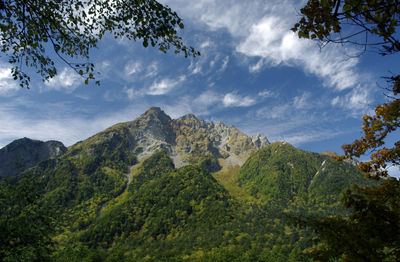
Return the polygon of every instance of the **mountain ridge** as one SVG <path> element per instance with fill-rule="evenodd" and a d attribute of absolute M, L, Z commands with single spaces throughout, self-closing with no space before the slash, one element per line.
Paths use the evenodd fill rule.
<path fill-rule="evenodd" d="M 15 140 L 4 147 L 0 149 L 0 178 L 8 176 L 10 177 L 14 176 L 23 171 L 39 163 L 39 162 L 50 158 L 59 156 L 65 153 L 67 149 L 62 142 L 51 140 L 45 142 L 24 137 L 20 139 Z"/>
<path fill-rule="evenodd" d="M 118 129 L 126 129 L 130 135 L 131 149 L 136 155 L 138 161 L 148 157 L 161 150 L 165 150 L 172 159 L 176 167 L 181 167 L 190 164 L 191 158 L 195 158 L 206 155 L 212 158 L 223 165 L 242 165 L 248 157 L 259 149 L 269 144 L 269 142 L 267 138 L 258 134 L 251 136 L 246 135 L 233 126 L 227 126 L 221 121 L 214 123 L 199 119 L 194 114 L 187 114 L 174 120 L 158 107 L 152 107 L 134 120 L 122 123 L 116 124 L 93 136 L 91 138 L 97 137 L 101 140 L 101 136 L 105 137 L 109 136 Z"/>
<path fill-rule="evenodd" d="M 363 184 L 365 180 L 353 165 L 345 162 L 337 164 L 331 157 L 297 149 L 284 141 L 266 145 L 268 140 L 258 135 L 251 137 L 244 134 L 232 126 L 227 126 L 222 122 L 212 123 L 198 119 L 192 114 L 173 120 L 159 108 L 152 108 L 133 121 L 117 124 L 69 147 L 65 154 L 43 161 L 15 177 L 13 183 L 2 181 L 0 192 L 13 192 L 18 197 L 10 202 L 11 208 L 0 209 L 0 223 L 5 226 L 0 239 L 5 243 L 17 243 L 22 239 L 26 239 L 25 234 L 42 237 L 43 231 L 25 225 L 39 224 L 43 226 L 42 214 L 48 214 L 53 222 L 47 234 L 56 242 L 50 258 L 55 261 L 90 261 L 289 261 L 308 261 L 299 258 L 300 252 L 313 244 L 313 232 L 294 227 L 287 220 L 288 215 L 295 215 L 347 214 L 340 202 L 341 193 L 353 183 Z M 0 251 L 0 261 L 4 254 L 17 257 L 13 261 L 20 261 L 24 250 L 36 250 L 35 245 L 43 243 L 39 242 L 25 243 L 27 249 L 18 249 L 8 245 L 6 252 Z M 26 186 L 32 183 L 39 185 L 32 193 L 37 199 L 34 203 L 21 201 L 26 197 Z M 35 210 L 35 216 L 26 216 L 25 210 Z M 26 230 L 18 231 L 19 235 L 13 232 L 22 224 Z M 7 216 L 8 210 L 15 210 L 11 220 Z M 181 161 L 181 166 L 175 164 L 174 157 Z"/>

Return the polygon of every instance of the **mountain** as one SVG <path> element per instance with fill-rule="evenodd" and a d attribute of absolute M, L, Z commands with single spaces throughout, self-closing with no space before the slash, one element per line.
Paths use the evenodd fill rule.
<path fill-rule="evenodd" d="M 23 138 L 14 141 L 4 147 L 0 149 L 0 177 L 14 176 L 28 168 L 29 168 L 39 163 L 39 162 L 50 158 L 59 156 L 65 153 L 67 149 L 61 142 L 57 141 L 51 141 L 43 142 L 38 140 L 34 140 L 27 138 Z"/>
<path fill-rule="evenodd" d="M 347 188 L 352 184 L 365 185 L 369 183 L 362 174 L 357 173 L 354 165 L 346 162 L 337 162 L 333 157 L 323 154 L 319 154 L 300 150 L 285 142 L 276 142 L 260 150 L 255 154 L 249 158 L 236 175 L 236 180 L 240 186 L 246 188 L 254 197 L 267 199 L 284 208 L 294 206 L 303 205 L 303 208 L 310 208 L 310 211 L 324 207 L 330 206 L 330 211 L 338 212 L 337 206 L 340 202 L 341 197 L 340 192 Z"/>
<path fill-rule="evenodd" d="M 134 121 L 118 124 L 111 127 L 89 139 L 93 143 L 100 143 L 111 138 L 115 135 L 123 132 L 130 151 L 134 153 L 138 161 L 148 157 L 161 150 L 165 150 L 172 159 L 176 167 L 181 167 L 205 158 L 211 158 L 215 163 L 217 170 L 222 166 L 233 166 L 237 165 L 241 166 L 247 158 L 261 148 L 269 144 L 267 138 L 258 134 L 250 137 L 241 132 L 233 126 L 227 126 L 222 122 L 213 123 L 197 119 L 192 113 L 173 120 L 158 107 L 152 107 Z"/>
<path fill-rule="evenodd" d="M 159 108 L 151 108 L 134 121 L 118 124 L 70 147 L 65 154 L 43 161 L 22 173 L 12 185 L 1 184 L 3 192 L 11 192 L 14 198 L 4 197 L 10 193 L 0 194 L 0 201 L 8 202 L 9 209 L 0 209 L 1 243 L 11 243 L 0 254 L 0 260 L 19 260 L 29 252 L 32 261 L 50 260 L 57 261 L 308 261 L 299 255 L 301 251 L 313 244 L 313 232 L 292 226 L 287 218 L 302 215 L 347 214 L 340 201 L 341 193 L 352 184 L 367 184 L 366 180 L 356 170 L 354 165 L 344 162 L 336 163 L 332 157 L 299 150 L 287 143 L 277 142 L 270 145 L 266 138 L 259 135 L 247 136 L 232 126 L 228 127 L 223 122 L 213 123 L 198 119 L 192 114 L 173 120 Z M 50 235 L 54 245 L 48 254 L 40 244 L 44 241 L 33 238 L 45 233 L 41 240 Z M 42 227 L 26 227 L 27 224 L 42 225 L 43 217 L 50 216 L 52 222 Z M 33 182 L 39 185 L 28 191 L 35 197 L 27 199 L 25 191 Z M 25 210 L 35 210 L 34 215 L 27 217 Z M 14 230 L 23 223 L 25 230 L 19 231 Z M 21 239 L 31 239 L 19 245 Z"/>

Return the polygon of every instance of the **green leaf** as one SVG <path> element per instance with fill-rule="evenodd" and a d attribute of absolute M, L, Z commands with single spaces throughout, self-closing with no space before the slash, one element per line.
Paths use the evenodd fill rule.
<path fill-rule="evenodd" d="M 352 11 L 351 10 L 351 5 L 347 4 L 346 3 L 343 7 L 343 11 L 346 12 Z"/>

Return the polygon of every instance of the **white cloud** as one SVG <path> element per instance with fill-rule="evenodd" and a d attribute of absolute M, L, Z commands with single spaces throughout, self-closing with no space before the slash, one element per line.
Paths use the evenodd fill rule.
<path fill-rule="evenodd" d="M 124 70 L 124 71 L 126 75 L 131 75 L 140 72 L 142 69 L 141 63 L 133 61 L 130 61 L 125 65 Z"/>
<path fill-rule="evenodd" d="M 219 103 L 223 99 L 221 95 L 216 93 L 212 91 L 206 91 L 201 94 L 195 99 L 194 98 L 194 103 L 197 105 L 206 106 L 210 106 Z"/>
<path fill-rule="evenodd" d="M 291 102 L 282 102 L 278 105 L 270 106 L 266 106 L 258 109 L 255 113 L 255 117 L 258 119 L 274 119 L 282 121 L 282 120 L 291 121 L 290 118 L 296 115 L 296 117 L 303 117 L 303 114 L 314 107 L 315 107 L 315 103 L 310 102 L 311 94 L 305 91 L 302 95 L 294 97 Z M 275 95 L 267 90 L 266 95 L 273 96 Z"/>
<path fill-rule="evenodd" d="M 147 65 L 146 71 L 146 75 L 144 75 L 148 78 L 151 78 L 157 75 L 158 73 L 158 63 L 156 62 L 152 62 L 148 67 Z"/>
<path fill-rule="evenodd" d="M 161 105 L 162 109 L 172 118 L 175 119 L 189 113 L 194 113 L 193 108 L 192 98 L 187 96 L 183 96 L 178 99 L 173 103 L 169 103 L 167 104 Z"/>
<path fill-rule="evenodd" d="M 341 46 L 329 45 L 320 50 L 314 41 L 299 38 L 290 30 L 299 18 L 298 11 L 305 1 L 283 0 L 254 0 L 249 5 L 247 1 L 235 0 L 199 0 L 188 5 L 182 0 L 165 0 L 166 3 L 183 16 L 191 20 L 193 24 L 200 27 L 206 25 L 211 31 L 225 30 L 231 34 L 233 44 L 237 52 L 249 57 L 259 58 L 258 63 L 249 65 L 249 72 L 258 72 L 265 66 L 273 67 L 282 65 L 300 68 L 306 73 L 313 74 L 320 78 L 325 85 L 340 90 L 352 88 L 362 80 L 356 68 L 359 61 L 357 58 L 351 59 L 345 52 L 353 53 L 351 50 L 346 50 Z"/>
<path fill-rule="evenodd" d="M 261 58 L 257 64 L 249 67 L 250 72 L 259 71 L 264 66 L 277 66 L 282 65 L 300 67 L 307 73 L 311 73 L 321 78 L 325 85 L 341 90 L 352 87 L 361 79 L 356 70 L 354 70 L 358 62 L 357 58 L 350 59 L 339 49 L 332 45 L 326 47 L 321 50 L 311 41 L 298 38 L 294 33 L 288 30 L 291 23 L 280 17 L 265 17 L 256 24 L 252 26 L 251 31 L 247 38 L 237 47 L 237 51 L 251 57 L 257 57 Z"/>
<path fill-rule="evenodd" d="M 259 59 L 259 60 L 256 64 L 250 65 L 249 66 L 249 72 L 253 73 L 258 72 L 261 70 L 264 64 L 264 60 L 263 59 Z"/>
<path fill-rule="evenodd" d="M 294 107 L 292 103 L 283 103 L 279 102 L 274 106 L 266 106 L 249 111 L 246 116 L 237 121 L 235 125 L 247 134 L 262 133 L 271 141 L 286 141 L 296 146 L 300 146 L 311 142 L 324 141 L 350 133 L 354 132 L 354 128 L 340 126 L 335 123 L 336 117 L 342 113 L 333 111 L 329 117 L 324 117 L 322 112 L 317 109 L 319 104 L 312 103 L 313 108 L 308 110 L 299 110 Z"/>
<path fill-rule="evenodd" d="M 8 96 L 13 94 L 18 90 L 20 89 L 18 82 L 13 79 L 11 75 L 11 67 L 2 63 L 0 63 L 0 96 Z"/>
<path fill-rule="evenodd" d="M 270 107 L 263 107 L 259 109 L 255 112 L 256 117 L 259 119 L 278 119 L 280 120 L 284 118 L 289 114 L 291 107 L 287 104 L 283 104 L 281 105 Z"/>
<path fill-rule="evenodd" d="M 128 99 L 133 100 L 135 98 L 136 94 L 135 90 L 133 89 L 135 88 L 130 88 L 124 87 L 123 92 L 124 93 L 127 95 Z"/>
<path fill-rule="evenodd" d="M 232 92 L 224 95 L 222 102 L 225 107 L 248 107 L 253 105 L 257 102 L 256 101 L 255 99 L 248 96 L 240 96 L 235 93 L 237 92 Z"/>
<path fill-rule="evenodd" d="M 112 62 L 109 60 L 105 60 L 103 61 L 102 61 L 96 65 L 96 68 L 100 74 L 99 78 L 104 78 L 109 77 L 111 71 L 114 67 L 112 66 Z"/>
<path fill-rule="evenodd" d="M 199 45 L 200 49 L 205 49 L 213 45 L 213 43 L 211 41 L 207 40 L 203 42 Z"/>
<path fill-rule="evenodd" d="M 195 62 L 192 60 L 188 68 L 191 74 L 197 74 L 201 73 L 202 68 L 199 62 Z"/>
<path fill-rule="evenodd" d="M 228 65 L 229 61 L 229 56 L 227 56 L 223 59 L 222 64 L 219 70 L 217 71 L 220 73 L 225 71 Z"/>
<path fill-rule="evenodd" d="M 173 90 L 174 88 L 180 84 L 185 81 L 186 77 L 183 75 L 176 79 L 165 78 L 158 81 L 153 82 L 153 84 L 144 92 L 148 95 L 163 95 L 167 94 Z"/>
<path fill-rule="evenodd" d="M 334 106 L 339 104 L 340 102 L 340 98 L 341 97 L 337 96 L 333 98 L 331 102 L 331 106 L 332 104 Z"/>
<path fill-rule="evenodd" d="M 62 90 L 68 93 L 70 93 L 74 91 L 80 84 L 82 82 L 83 78 L 73 70 L 69 68 L 65 68 L 53 78 L 51 79 L 47 82 L 45 82 L 45 84 L 48 88 L 61 91 Z"/>
<path fill-rule="evenodd" d="M 214 67 L 219 58 L 219 57 L 217 54 L 214 59 L 209 62 L 209 67 L 212 68 Z"/>
<path fill-rule="evenodd" d="M 275 95 L 272 91 L 265 89 L 267 90 L 260 91 L 258 94 L 259 97 L 264 98 L 276 97 L 276 93 Z"/>
<path fill-rule="evenodd" d="M 346 94 L 342 96 L 337 96 L 331 100 L 331 105 L 336 106 L 340 106 L 350 111 L 350 112 L 354 117 L 358 117 L 365 113 L 369 113 L 371 109 L 372 98 L 371 95 L 371 87 L 367 87 L 366 85 L 359 85 Z"/>
<path fill-rule="evenodd" d="M 326 140 L 340 135 L 344 132 L 335 130 L 336 131 L 327 130 L 329 131 L 313 131 L 307 130 L 306 132 L 302 131 L 294 133 L 290 133 L 282 136 L 278 136 L 278 141 L 286 141 L 295 146 L 297 146 L 310 142 L 314 142 Z"/>
<path fill-rule="evenodd" d="M 309 99 L 311 96 L 311 94 L 307 92 L 305 92 L 300 96 L 298 96 L 294 97 L 293 102 L 294 107 L 297 109 L 304 109 L 310 105 L 310 103 Z"/>

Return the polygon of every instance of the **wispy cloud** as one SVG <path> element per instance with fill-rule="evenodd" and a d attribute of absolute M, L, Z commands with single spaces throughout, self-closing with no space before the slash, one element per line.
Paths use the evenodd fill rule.
<path fill-rule="evenodd" d="M 264 98 L 277 97 L 277 94 L 276 94 L 270 90 L 267 89 L 260 91 L 258 94 L 259 97 Z"/>
<path fill-rule="evenodd" d="M 246 133 L 253 134 L 258 132 L 266 136 L 271 142 L 278 141 L 286 141 L 296 146 L 300 146 L 311 142 L 324 141 L 355 131 L 350 127 L 345 127 L 334 124 L 334 119 L 336 115 L 332 114 L 331 118 L 324 117 L 323 113 L 318 112 L 317 107 L 310 111 L 296 110 L 292 105 L 284 104 L 283 105 L 270 107 L 263 107 L 255 110 L 249 111 L 247 118 L 238 119 L 235 125 Z"/>
<path fill-rule="evenodd" d="M 165 78 L 154 82 L 153 83 L 145 92 L 148 95 L 163 95 L 167 94 L 180 84 L 184 82 L 186 78 L 184 75 L 182 75 L 176 79 Z"/>
<path fill-rule="evenodd" d="M 296 109 L 303 109 L 307 108 L 310 104 L 309 97 L 310 99 L 311 95 L 309 92 L 304 92 L 302 95 L 294 97 L 293 102 L 293 104 Z"/>
<path fill-rule="evenodd" d="M 241 96 L 236 93 L 236 92 L 232 92 L 224 95 L 222 102 L 225 107 L 248 107 L 253 105 L 256 103 L 256 99 L 253 98 L 249 96 Z"/>
<path fill-rule="evenodd" d="M 358 62 L 357 58 L 350 59 L 339 49 L 334 46 L 328 46 L 321 50 L 311 41 L 298 38 L 294 33 L 289 31 L 292 21 L 281 17 L 268 16 L 262 19 L 256 24 L 252 26 L 250 33 L 245 39 L 237 48 L 237 51 L 248 56 L 263 58 L 255 65 L 250 66 L 250 71 L 256 71 L 260 70 L 262 66 L 276 66 L 283 65 L 303 68 L 305 72 L 313 74 L 321 78 L 326 85 L 341 90 L 352 87 L 361 79 L 355 69 Z"/>
<path fill-rule="evenodd" d="M 46 88 L 45 86 L 44 90 L 47 88 L 56 90 L 60 91 L 64 91 L 68 93 L 72 92 L 83 82 L 83 78 L 78 74 L 76 72 L 69 68 L 64 68 L 64 69 L 53 78 L 52 78 L 47 82 L 45 82 Z"/>
<path fill-rule="evenodd" d="M 356 51 L 342 46 L 329 45 L 321 49 L 317 45 L 315 41 L 300 39 L 290 30 L 299 18 L 297 13 L 304 1 L 284 0 L 272 0 L 267 2 L 262 0 L 254 0 L 251 4 L 238 0 L 200 0 L 189 6 L 183 3 L 183 0 L 165 0 L 166 3 L 185 17 L 191 18 L 192 26 L 207 27 L 209 31 L 214 31 L 228 32 L 231 36 L 229 44 L 235 49 L 237 54 L 244 57 L 242 62 L 248 66 L 250 72 L 256 73 L 266 68 L 283 66 L 299 68 L 305 73 L 317 76 L 325 87 L 329 87 L 333 92 L 337 92 L 341 100 L 349 100 L 351 105 L 357 105 L 357 99 L 361 97 L 351 90 L 356 89 L 359 84 L 370 83 L 367 77 L 359 72 L 359 58 L 349 58 Z M 347 103 L 337 103 L 334 105 L 349 109 Z M 210 68 L 215 65 L 216 61 L 210 58 L 209 62 Z M 364 95 L 370 97 L 371 90 L 364 90 Z M 358 106 L 352 106 L 353 111 Z"/>
<path fill-rule="evenodd" d="M 260 108 L 256 111 L 255 112 L 255 116 L 259 119 L 263 119 L 261 118 L 268 119 L 283 119 L 289 114 L 289 110 L 292 108 L 287 104 L 282 104 L 284 105 L 279 105 L 268 107 L 264 107 Z"/>
<path fill-rule="evenodd" d="M 133 100 L 135 97 L 136 93 L 134 89 L 135 88 L 130 88 L 124 87 L 123 89 L 123 93 L 125 93 L 127 95 L 128 99 Z"/>
<path fill-rule="evenodd" d="M 8 96 L 14 94 L 20 87 L 18 86 L 18 82 L 13 79 L 11 73 L 11 67 L 5 64 L 1 63 L 0 64 L 0 96 Z"/>
<path fill-rule="evenodd" d="M 219 70 L 217 71 L 220 73 L 224 72 L 226 69 L 228 65 L 229 61 L 229 56 L 227 56 L 222 60 L 222 64 Z"/>
<path fill-rule="evenodd" d="M 190 72 L 190 74 L 194 74 L 193 75 L 201 73 L 202 69 L 202 67 L 200 63 L 201 62 L 197 62 L 191 61 L 191 62 L 188 68 Z"/>
<path fill-rule="evenodd" d="M 208 90 L 202 93 L 196 98 L 194 99 L 194 103 L 198 105 L 208 106 L 216 104 L 220 102 L 222 98 L 222 95 L 216 93 L 216 92 Z"/>
<path fill-rule="evenodd" d="M 365 113 L 371 113 L 371 106 L 373 99 L 371 96 L 372 91 L 371 90 L 372 88 L 366 85 L 359 85 L 353 89 L 349 92 L 343 96 L 337 96 L 332 99 L 331 104 L 334 105 L 338 105 L 350 111 L 351 114 L 356 117 Z"/>
<path fill-rule="evenodd" d="M 313 142 L 323 141 L 332 138 L 336 137 L 345 133 L 342 129 L 342 131 L 336 130 L 314 130 L 316 131 L 308 130 L 302 130 L 304 131 L 289 133 L 284 135 L 280 135 L 274 138 L 279 141 L 286 141 L 290 143 L 295 146 L 299 146 L 306 143 Z"/>
<path fill-rule="evenodd" d="M 130 60 L 132 61 L 128 61 L 128 64 L 127 62 L 124 68 L 124 71 L 126 75 L 130 75 L 135 74 L 142 71 L 142 66 L 140 62 L 134 61 Z"/>
<path fill-rule="evenodd" d="M 157 75 L 159 70 L 159 66 L 157 62 L 152 62 L 151 64 L 147 66 L 146 70 L 146 74 L 144 75 L 148 78 L 151 78 Z"/>

